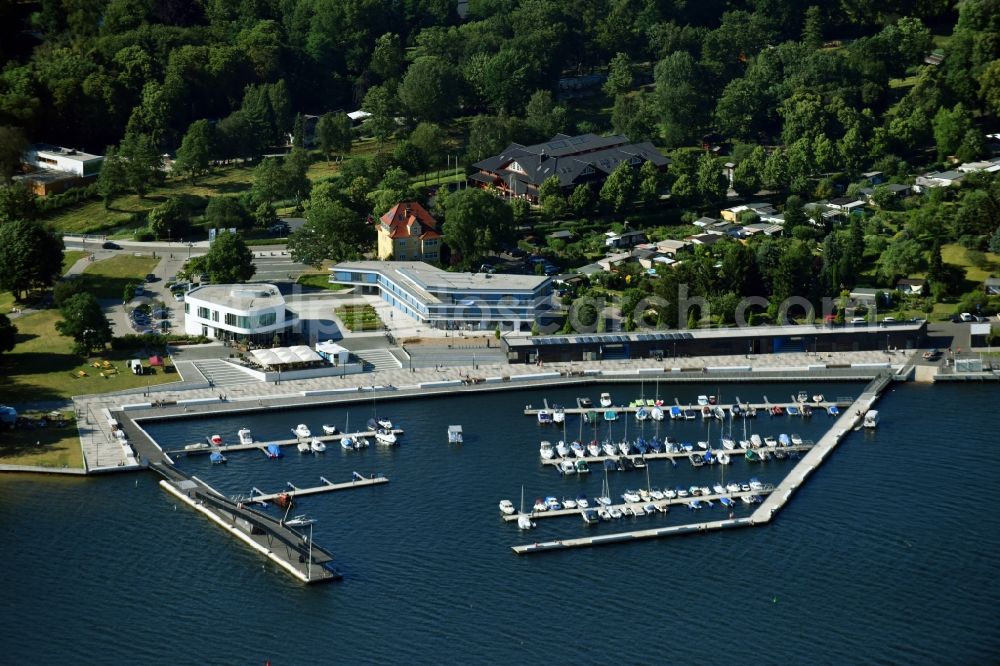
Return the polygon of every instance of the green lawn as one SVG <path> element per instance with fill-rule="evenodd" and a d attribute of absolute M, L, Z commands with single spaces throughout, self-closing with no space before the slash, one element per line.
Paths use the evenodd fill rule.
<path fill-rule="evenodd" d="M 341 291 L 349 288 L 347 285 L 331 284 L 329 281 L 330 273 L 307 273 L 301 275 L 297 280 L 297 284 L 317 288 L 335 291 Z"/>
<path fill-rule="evenodd" d="M 352 306 L 343 306 L 336 309 L 335 313 L 351 332 L 378 330 L 383 326 L 374 308 L 369 305 L 358 306 L 353 304 Z"/>
<path fill-rule="evenodd" d="M 965 269 L 967 280 L 976 284 L 980 284 L 988 277 L 1000 271 L 1000 255 L 993 253 L 984 253 L 990 265 L 989 269 L 974 265 L 968 254 L 968 250 L 958 244 L 948 244 L 942 246 L 942 260 L 946 263 L 955 265 Z"/>
<path fill-rule="evenodd" d="M 62 274 L 65 274 L 68 269 L 70 268 L 78 261 L 89 254 L 88 252 L 77 250 L 65 250 L 62 265 Z"/>
<path fill-rule="evenodd" d="M 62 413 L 63 421 L 62 425 L 55 425 L 47 419 L 48 414 L 21 413 L 31 419 L 36 427 L 26 428 L 17 428 L 5 431 L 0 439 L 0 464 L 29 465 L 33 466 L 82 468 L 83 464 L 82 453 L 73 413 L 68 411 Z M 43 417 L 46 421 L 46 427 L 38 427 Z"/>
<path fill-rule="evenodd" d="M 143 358 L 142 354 L 134 352 L 109 352 L 98 357 L 83 359 L 72 352 L 73 340 L 56 333 L 55 324 L 61 317 L 57 310 L 44 310 L 17 318 L 14 322 L 18 329 L 18 343 L 13 351 L 0 355 L 0 404 L 8 404 L 16 408 L 27 401 L 69 400 L 72 396 L 108 392 L 180 380 L 172 366 L 157 369 L 151 374 L 137 376 L 128 371 L 125 362 L 130 358 Z M 106 372 L 103 367 L 95 368 L 91 364 L 108 360 L 117 372 Z"/>
<path fill-rule="evenodd" d="M 130 282 L 143 281 L 146 275 L 154 270 L 160 260 L 152 257 L 120 254 L 111 258 L 96 262 L 88 266 L 79 279 L 84 281 L 88 286 L 88 290 L 98 298 L 121 299 L 125 286 Z"/>

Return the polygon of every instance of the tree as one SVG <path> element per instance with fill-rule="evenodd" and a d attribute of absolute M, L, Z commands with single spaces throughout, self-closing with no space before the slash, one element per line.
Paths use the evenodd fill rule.
<path fill-rule="evenodd" d="M 97 181 L 97 188 L 104 201 L 105 209 L 109 209 L 115 196 L 125 191 L 128 186 L 128 164 L 119 154 L 117 148 L 108 145 Z"/>
<path fill-rule="evenodd" d="M 695 186 L 688 174 L 681 174 L 674 182 L 671 187 L 671 199 L 679 206 L 686 204 L 694 199 L 696 192 Z"/>
<path fill-rule="evenodd" d="M 920 243 L 914 239 L 905 239 L 890 243 L 880 255 L 876 263 L 877 273 L 886 285 L 891 285 L 895 278 L 908 275 L 920 269 L 924 261 L 924 254 Z"/>
<path fill-rule="evenodd" d="M 766 159 L 762 176 L 763 185 L 770 190 L 780 191 L 787 188 L 789 180 L 788 160 L 785 151 L 781 149 L 776 149 Z"/>
<path fill-rule="evenodd" d="M 352 134 L 351 121 L 346 114 L 342 112 L 334 114 L 327 112 L 317 122 L 315 132 L 316 142 L 328 161 L 332 153 L 349 154 L 352 146 Z"/>
<path fill-rule="evenodd" d="M 626 92 L 631 88 L 633 77 L 632 65 L 628 54 L 619 51 L 611 60 L 608 67 L 608 77 L 603 86 L 605 92 L 611 97 L 616 97 L 621 94 Z"/>
<path fill-rule="evenodd" d="M 383 84 L 369 89 L 362 103 L 362 109 L 371 114 L 370 118 L 366 121 L 365 126 L 378 141 L 378 149 L 380 152 L 384 143 L 393 133 L 396 123 L 393 114 L 393 108 L 394 100 L 391 91 Z"/>
<path fill-rule="evenodd" d="M 7 184 L 19 168 L 23 154 L 28 149 L 28 143 L 23 131 L 19 128 L 8 126 L 0 126 L 0 186 Z"/>
<path fill-rule="evenodd" d="M 625 209 L 633 200 L 638 190 L 638 181 L 636 173 L 632 166 L 623 161 L 615 168 L 605 181 L 600 191 L 600 201 L 616 213 Z"/>
<path fill-rule="evenodd" d="M 253 254 L 249 249 L 240 235 L 225 231 L 217 235 L 205 257 L 204 266 L 210 280 L 216 284 L 241 283 L 250 279 L 256 273 L 256 268 L 253 263 Z"/>
<path fill-rule="evenodd" d="M 291 197 L 297 205 L 304 199 L 308 197 L 312 184 L 307 175 L 311 161 L 308 151 L 301 147 L 293 147 L 282 163 L 282 193 L 284 197 Z"/>
<path fill-rule="evenodd" d="M 669 145 L 683 145 L 694 138 L 707 119 L 706 104 L 712 97 L 705 94 L 703 73 L 690 53 L 678 51 L 661 60 L 655 67 L 656 92 L 664 136 Z"/>
<path fill-rule="evenodd" d="M 371 233 L 362 216 L 350 210 L 338 201 L 325 197 L 314 196 L 306 212 L 306 223 L 289 236 L 287 247 L 294 261 L 317 267 L 321 266 L 324 260 L 341 261 L 358 257 L 364 249 L 372 245 Z"/>
<path fill-rule="evenodd" d="M 8 221 L 36 219 L 38 213 L 36 195 L 23 183 L 17 182 L 7 186 L 0 186 L 0 224 Z"/>
<path fill-rule="evenodd" d="M 253 224 L 256 228 L 263 229 L 267 229 L 277 221 L 277 215 L 275 209 L 270 203 L 265 202 L 259 204 L 253 212 Z"/>
<path fill-rule="evenodd" d="M 982 131 L 975 129 L 969 129 L 966 132 L 956 152 L 957 159 L 961 162 L 969 162 L 977 160 L 986 153 L 986 147 Z"/>
<path fill-rule="evenodd" d="M 409 176 L 402 168 L 394 167 L 386 171 L 382 179 L 373 191 L 369 193 L 368 199 L 371 204 L 374 217 L 379 217 L 389 211 L 392 206 L 400 202 L 413 199 L 416 194 L 410 184 Z"/>
<path fill-rule="evenodd" d="M 941 107 L 935 115 L 932 122 L 934 138 L 937 146 L 938 159 L 942 161 L 957 152 L 967 132 L 973 129 L 971 116 L 960 102 L 950 110 Z"/>
<path fill-rule="evenodd" d="M 1000 59 L 992 61 L 984 68 L 979 77 L 980 91 L 980 95 L 990 112 L 996 117 L 1000 117 Z"/>
<path fill-rule="evenodd" d="M 625 135 L 632 141 L 643 141 L 648 140 L 656 136 L 657 132 L 655 103 L 649 94 L 638 92 L 634 94 L 622 94 L 615 97 L 612 115 L 612 126 L 616 133 Z"/>
<path fill-rule="evenodd" d="M 199 176 L 205 174 L 210 170 L 211 161 L 216 152 L 215 141 L 215 131 L 213 125 L 206 120 L 197 120 L 190 125 L 177 152 L 174 168 L 179 174 L 186 174 L 193 183 Z"/>
<path fill-rule="evenodd" d="M 287 190 L 286 173 L 279 158 L 269 157 L 261 161 L 254 170 L 253 177 L 253 184 L 250 191 L 250 197 L 256 204 L 265 203 L 270 204 L 285 197 Z"/>
<path fill-rule="evenodd" d="M 802 198 L 797 195 L 790 195 L 786 200 L 783 219 L 784 219 L 784 229 L 786 235 L 791 235 L 796 227 L 809 224 L 809 219 L 804 210 Z"/>
<path fill-rule="evenodd" d="M 568 199 L 568 205 L 573 214 L 579 217 L 585 216 L 592 212 L 594 207 L 595 199 L 593 192 L 589 186 L 585 184 L 580 184 L 574 188 Z"/>
<path fill-rule="evenodd" d="M 697 187 L 700 194 L 706 202 L 716 202 L 725 198 L 728 187 L 728 181 L 719 163 L 711 154 L 707 152 L 700 158 L 698 168 Z"/>
<path fill-rule="evenodd" d="M 546 179 L 539 187 L 539 202 L 546 216 L 552 219 L 558 218 L 565 214 L 567 207 L 566 197 L 562 193 L 562 189 L 559 177 L 554 175 Z"/>
<path fill-rule="evenodd" d="M 449 247 L 460 255 L 464 265 L 472 265 L 479 257 L 497 250 L 513 239 L 513 211 L 501 199 L 477 188 L 471 188 L 460 191 L 449 197 L 445 211 L 445 219 L 443 227 L 444 238 Z"/>
<path fill-rule="evenodd" d="M 394 33 L 385 33 L 376 40 L 371 60 L 369 65 L 372 71 L 383 80 L 387 80 L 397 77 L 403 69 L 404 63 L 404 54 L 400 36 Z"/>
<path fill-rule="evenodd" d="M 638 176 L 639 180 L 638 191 L 639 195 L 642 200 L 644 205 L 652 205 L 657 201 L 664 184 L 664 178 L 658 167 L 650 161 L 646 160 L 640 167 Z"/>
<path fill-rule="evenodd" d="M 412 176 L 424 172 L 427 168 L 427 159 L 422 150 L 410 141 L 403 141 L 398 142 L 393 153 L 393 162 L 405 171 Z"/>
<path fill-rule="evenodd" d="M 401 102 L 418 120 L 439 121 L 452 117 L 458 107 L 459 85 L 461 78 L 457 70 L 444 58 L 433 56 L 426 56 L 417 59 L 409 67 L 399 87 L 398 94 Z"/>
<path fill-rule="evenodd" d="M 5 314 L 0 314 L 0 354 L 11 351 L 15 347 L 17 340 L 17 335 L 18 329 Z"/>
<path fill-rule="evenodd" d="M 803 45 L 812 50 L 816 50 L 822 47 L 823 43 L 823 33 L 822 16 L 820 7 L 814 5 L 807 8 L 805 15 L 805 20 L 802 35 L 802 41 Z"/>
<path fill-rule="evenodd" d="M 52 284 L 56 276 L 60 275 L 64 249 L 61 237 L 43 228 L 38 222 L 29 220 L 16 220 L 0 224 L 0 290 L 12 292 L 16 298 L 32 289 L 46 287 Z"/>
<path fill-rule="evenodd" d="M 112 338 L 112 332 L 111 327 L 98 301 L 92 294 L 84 292 L 75 295 L 66 300 L 59 309 L 63 319 L 56 323 L 56 329 L 60 334 L 73 338 L 75 342 L 74 352 L 80 355 L 87 355 L 95 349 L 103 350 L 105 346 Z"/>
<path fill-rule="evenodd" d="M 528 101 L 525 112 L 525 120 L 528 126 L 534 130 L 539 139 L 547 139 L 553 135 L 562 131 L 566 123 L 566 107 L 556 105 L 551 92 L 547 90 L 536 90 Z"/>
<path fill-rule="evenodd" d="M 939 238 L 935 238 L 933 246 L 929 253 L 928 264 L 927 277 L 933 284 L 941 281 L 944 276 L 944 268 L 943 259 L 941 251 L 941 243 Z"/>
<path fill-rule="evenodd" d="M 440 126 L 432 123 L 420 122 L 410 135 L 410 142 L 421 151 L 425 158 L 429 167 L 437 167 L 440 163 L 440 158 L 444 153 L 447 142 L 447 136 Z"/>
<path fill-rule="evenodd" d="M 999 225 L 993 233 L 990 238 L 989 247 L 991 252 L 995 253 L 1000 254 L 1000 227 Z"/>
<path fill-rule="evenodd" d="M 750 159 L 745 159 L 738 163 L 735 168 L 733 174 L 733 189 L 742 197 L 747 197 L 752 195 L 759 191 L 761 183 L 761 173 Z"/>
<path fill-rule="evenodd" d="M 250 215 L 240 200 L 234 197 L 217 196 L 210 198 L 205 211 L 205 218 L 209 227 L 217 229 L 246 228 L 250 222 Z"/>
<path fill-rule="evenodd" d="M 150 229 L 157 239 L 166 238 L 171 240 L 180 239 L 187 233 L 190 221 L 190 214 L 183 202 L 178 198 L 171 198 L 152 209 L 149 214 L 148 219 Z"/>

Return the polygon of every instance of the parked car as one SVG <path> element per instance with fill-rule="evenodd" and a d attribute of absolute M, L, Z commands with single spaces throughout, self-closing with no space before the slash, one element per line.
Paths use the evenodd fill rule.
<path fill-rule="evenodd" d="M 175 301 L 179 302 L 183 302 L 184 300 L 184 294 L 181 292 L 174 292 L 173 296 L 174 296 Z"/>
<path fill-rule="evenodd" d="M 107 241 L 102 244 L 102 249 L 113 250 L 120 250 L 121 246 L 111 241 Z"/>
<path fill-rule="evenodd" d="M 974 318 L 972 314 L 967 312 L 964 312 L 959 315 L 961 321 L 964 322 L 970 322 L 974 320 Z"/>
<path fill-rule="evenodd" d="M 158 279 L 154 273 L 150 273 L 145 276 L 145 280 L 147 283 L 154 282 Z"/>
<path fill-rule="evenodd" d="M 551 276 L 555 275 L 559 273 L 561 269 L 554 265 L 550 264 L 546 264 L 543 269 L 546 276 Z"/>

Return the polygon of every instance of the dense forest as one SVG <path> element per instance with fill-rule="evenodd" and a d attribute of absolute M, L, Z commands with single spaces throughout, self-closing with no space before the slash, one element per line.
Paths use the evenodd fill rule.
<path fill-rule="evenodd" d="M 252 190 L 231 206 L 201 203 L 198 213 L 268 225 L 277 201 L 291 201 L 305 211 L 310 225 L 289 243 L 299 258 L 313 263 L 354 254 L 369 241 L 362 220 L 405 196 L 423 195 L 414 178 L 458 154 L 465 165 L 497 152 L 513 140 L 526 145 L 559 133 L 621 133 L 633 140 L 650 140 L 673 160 L 667 173 L 621 173 L 599 192 L 543 193 L 540 210 L 516 201 L 500 210 L 474 193 L 439 197 L 437 211 L 445 220 L 445 236 L 468 261 L 515 240 L 511 225 L 533 220 L 581 220 L 636 213 L 647 227 L 716 207 L 727 198 L 720 162 L 704 147 L 719 144 L 736 167 L 731 186 L 740 197 L 766 190 L 771 200 L 796 211 L 802 200 L 841 192 L 865 170 L 878 169 L 893 179 L 987 156 L 986 135 L 1000 109 L 1000 0 L 843 0 L 812 4 L 790 0 L 471 0 L 461 18 L 452 0 L 44 0 L 37 2 L 0 1 L 0 163 L 9 177 L 11 148 L 42 140 L 108 155 L 98 190 L 107 203 L 126 191 L 141 195 L 164 176 L 157 167 L 161 153 L 177 156 L 173 174 L 195 180 L 224 160 L 258 161 Z M 790 221 L 785 238 L 726 252 L 751 268 L 716 284 L 710 269 L 720 257 L 692 262 L 681 272 L 720 297 L 757 291 L 801 293 L 813 297 L 853 285 L 862 273 L 882 283 L 939 263 L 940 245 L 961 240 L 970 251 L 985 251 L 1000 220 L 1000 186 L 982 177 L 961 191 L 891 210 L 838 230 Z M 378 144 L 373 155 L 345 159 L 328 181 L 306 178 L 311 161 L 350 153 L 352 133 L 344 112 L 360 108 L 372 114 L 361 130 Z M 188 222 L 178 203 L 167 201 L 147 216 L 156 236 L 179 238 Z M 260 158 L 287 149 L 287 136 L 302 138 L 302 114 L 322 116 L 316 128 L 317 152 L 294 149 L 282 160 Z M 566 93 L 561 80 L 599 74 L 602 105 Z M 12 196 L 7 196 L 0 217 L 27 217 Z M 779 281 L 767 273 L 783 262 L 795 265 Z M 583 257 L 580 245 L 561 258 Z"/>

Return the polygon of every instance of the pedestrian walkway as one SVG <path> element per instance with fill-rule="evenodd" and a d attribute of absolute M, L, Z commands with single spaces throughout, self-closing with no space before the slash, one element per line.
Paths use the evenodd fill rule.
<path fill-rule="evenodd" d="M 261 381 L 255 377 L 226 362 L 216 359 L 191 361 L 191 363 L 204 377 L 213 386 L 230 386 Z"/>
<path fill-rule="evenodd" d="M 382 348 L 377 349 L 368 349 L 353 351 L 353 354 L 372 366 L 375 371 L 390 370 L 397 370 L 402 367 L 402 363 L 388 349 Z"/>

